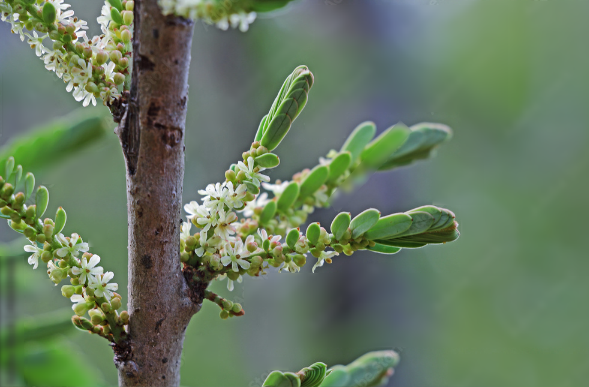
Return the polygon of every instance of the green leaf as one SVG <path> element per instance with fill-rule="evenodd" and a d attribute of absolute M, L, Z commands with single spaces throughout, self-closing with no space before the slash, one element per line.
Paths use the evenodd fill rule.
<path fill-rule="evenodd" d="M 312 245 L 316 245 L 319 239 L 321 231 L 321 227 L 320 227 L 319 223 L 311 223 L 308 227 L 306 231 L 306 236 L 309 241 Z"/>
<path fill-rule="evenodd" d="M 48 25 L 53 24 L 56 18 L 56 11 L 55 6 L 51 3 L 49 2 L 45 2 L 45 3 L 42 10 L 43 21 Z"/>
<path fill-rule="evenodd" d="M 54 232 L 53 235 L 60 233 L 63 229 L 66 223 L 67 217 L 65 210 L 61 207 L 59 207 L 56 213 L 55 220 Z"/>
<path fill-rule="evenodd" d="M 288 372 L 284 373 L 278 371 L 274 371 L 269 374 L 262 387 L 301 387 L 301 385 L 299 377 L 293 373 Z"/>
<path fill-rule="evenodd" d="M 382 240 L 378 239 L 374 241 L 378 244 L 380 244 L 393 247 L 408 248 L 420 248 L 425 246 L 428 244 L 425 242 L 418 242 L 399 240 L 394 239 L 388 240 Z"/>
<path fill-rule="evenodd" d="M 23 169 L 21 165 L 18 165 L 16 169 L 13 173 L 15 176 L 15 189 L 22 179 Z"/>
<path fill-rule="evenodd" d="M 260 141 L 264 133 L 264 131 L 266 127 L 268 118 L 268 114 L 266 114 L 262 119 L 259 125 L 254 141 Z"/>
<path fill-rule="evenodd" d="M 417 160 L 429 158 L 436 147 L 442 143 L 448 140 L 452 137 L 452 132 L 450 128 L 441 124 L 423 123 L 412 126 L 410 135 L 406 142 L 395 152 L 388 159 L 378 170 L 386 170 L 409 164 Z"/>
<path fill-rule="evenodd" d="M 251 11 L 259 13 L 268 12 L 285 7 L 289 3 L 294 0 L 252 0 Z"/>
<path fill-rule="evenodd" d="M 370 142 L 373 138 L 376 132 L 376 125 L 372 122 L 364 122 L 357 126 L 349 136 L 343 146 L 341 150 L 342 152 L 346 151 L 350 152 L 352 158 L 351 163 L 353 164 L 358 158 L 362 153 L 364 149 Z"/>
<path fill-rule="evenodd" d="M 289 231 L 286 237 L 286 242 L 288 246 L 292 249 L 294 249 L 296 244 L 298 241 L 300 234 L 299 230 L 295 228 Z"/>
<path fill-rule="evenodd" d="M 41 218 L 44 214 L 46 210 L 48 205 L 49 195 L 47 188 L 43 186 L 40 186 L 37 191 L 36 196 L 36 219 Z"/>
<path fill-rule="evenodd" d="M 434 222 L 434 217 L 428 213 L 424 212 L 417 211 L 410 214 L 412 221 L 410 228 L 405 231 L 394 236 L 398 237 L 419 234 L 424 232 L 428 230 Z"/>
<path fill-rule="evenodd" d="M 286 187 L 278 199 L 277 206 L 279 210 L 283 212 L 287 210 L 294 204 L 297 199 L 299 195 L 300 189 L 298 183 L 293 181 Z"/>
<path fill-rule="evenodd" d="M 25 179 L 25 200 L 29 200 L 28 199 L 32 194 L 34 190 L 35 186 L 35 178 L 33 174 L 29 172 L 26 176 Z"/>
<path fill-rule="evenodd" d="M 352 231 L 352 238 L 355 239 L 362 235 L 376 224 L 380 217 L 380 211 L 371 208 L 366 210 L 358 215 L 351 221 L 350 228 Z"/>
<path fill-rule="evenodd" d="M 336 240 L 340 240 L 343 237 L 349 226 L 351 221 L 351 217 L 350 213 L 342 212 L 335 217 L 331 224 L 331 232 L 335 235 Z"/>
<path fill-rule="evenodd" d="M 396 150 L 400 148 L 409 137 L 410 131 L 404 124 L 397 124 L 388 129 L 366 146 L 362 152 L 361 157 L 362 163 L 367 166 L 375 169 L 380 167 Z"/>
<path fill-rule="evenodd" d="M 265 207 L 264 207 L 260 216 L 260 222 L 262 225 L 267 223 L 273 218 L 276 213 L 277 209 L 277 205 L 276 201 L 272 200 L 267 203 Z"/>
<path fill-rule="evenodd" d="M 339 177 L 343 175 L 350 166 L 352 160 L 351 153 L 347 151 L 340 153 L 333 159 L 329 165 L 329 174 L 327 182 L 330 183 L 335 182 Z"/>
<path fill-rule="evenodd" d="M 11 142 L 0 148 L 0 165 L 7 161 L 10 155 L 15 157 L 25 170 L 36 172 L 49 167 L 73 154 L 82 150 L 87 146 L 103 138 L 107 132 L 107 122 L 103 115 L 88 116 L 86 112 L 78 111 L 41 128 L 35 129 L 24 136 L 14 138 Z"/>
<path fill-rule="evenodd" d="M 318 165 L 307 175 L 301 184 L 300 189 L 299 199 L 301 200 L 307 197 L 312 195 L 324 184 L 327 179 L 329 175 L 329 167 L 322 165 Z"/>
<path fill-rule="evenodd" d="M 313 84 L 313 75 L 306 66 L 299 66 L 293 72 L 285 81 L 268 114 L 267 118 L 262 120 L 264 127 L 260 142 L 264 146 L 270 151 L 276 148 L 289 131 L 292 123 L 298 116 L 306 104 L 308 97 L 308 93 Z M 256 139 L 259 135 L 259 128 L 256 137 Z"/>
<path fill-rule="evenodd" d="M 353 362 L 346 366 L 337 365 L 332 368 L 332 372 L 328 375 L 320 386 L 323 387 L 373 387 L 385 385 L 392 374 L 399 361 L 399 355 L 393 351 L 376 351 L 365 354 Z"/>
<path fill-rule="evenodd" d="M 114 8 L 111 8 L 110 12 L 112 20 L 116 23 L 120 25 L 124 25 L 124 22 L 122 17 L 121 14 L 118 9 Z"/>
<path fill-rule="evenodd" d="M 248 181 L 244 181 L 245 186 L 246 184 L 247 190 L 247 191 L 255 195 L 257 195 L 260 191 L 259 187 L 254 184 L 253 183 Z"/>
<path fill-rule="evenodd" d="M 269 169 L 277 167 L 279 165 L 280 161 L 278 156 L 272 153 L 267 153 L 257 157 L 254 159 L 255 165 L 257 165 L 263 168 L 265 168 Z"/>
<path fill-rule="evenodd" d="M 22 343 L 32 341 L 41 341 L 55 339 L 56 335 L 73 332 L 71 323 L 72 309 L 68 307 L 64 309 L 60 309 L 54 312 L 37 316 L 18 319 L 15 325 L 15 331 L 12 332 L 6 328 L 0 329 L 0 341 L 6 343 L 8 336 L 15 333 L 17 342 Z M 22 241 L 20 249 L 22 252 Z"/>
<path fill-rule="evenodd" d="M 8 157 L 5 162 L 5 172 L 6 182 L 10 178 L 14 169 L 15 164 L 15 160 L 14 157 L 10 156 L 12 157 Z"/>
<path fill-rule="evenodd" d="M 371 247 L 367 247 L 367 250 L 373 251 L 377 253 L 386 254 L 390 255 L 395 254 L 401 250 L 401 248 L 390 246 L 385 245 L 377 243 L 375 245 Z"/>
<path fill-rule="evenodd" d="M 108 1 L 112 7 L 114 7 L 119 11 L 123 11 L 123 9 L 122 4 L 120 0 L 108 0 Z"/>
<path fill-rule="evenodd" d="M 321 362 L 317 362 L 310 366 L 304 368 L 297 373 L 300 377 L 301 383 L 301 387 L 319 387 L 325 378 L 329 373 L 326 364 Z"/>
<path fill-rule="evenodd" d="M 390 237 L 408 230 L 413 220 L 408 214 L 401 213 L 381 217 L 374 226 L 370 228 L 368 232 L 366 232 L 366 238 L 373 240 Z"/>
<path fill-rule="evenodd" d="M 406 213 L 410 215 L 416 212 L 426 212 L 430 214 L 430 215 L 434 217 L 434 224 L 439 221 L 442 215 L 442 210 L 439 208 L 435 206 L 431 205 L 427 205 L 425 206 L 419 207 L 406 212 Z"/>

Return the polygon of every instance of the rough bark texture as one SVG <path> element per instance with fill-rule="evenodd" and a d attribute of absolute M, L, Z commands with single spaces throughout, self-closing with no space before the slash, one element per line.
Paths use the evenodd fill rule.
<path fill-rule="evenodd" d="M 181 221 L 182 182 L 184 171 L 184 135 L 188 88 L 188 76 L 193 23 L 180 18 L 162 16 L 155 0 L 135 0 L 133 72 L 131 91 L 117 130 L 127 165 L 129 305 L 130 320 L 129 327 L 130 339 L 128 345 L 115 346 L 115 362 L 119 371 L 119 386 L 177 386 L 180 382 L 180 363 L 185 330 L 192 316 L 201 306 L 190 300 L 188 287 L 181 272 L 179 256 L 179 236 Z"/>

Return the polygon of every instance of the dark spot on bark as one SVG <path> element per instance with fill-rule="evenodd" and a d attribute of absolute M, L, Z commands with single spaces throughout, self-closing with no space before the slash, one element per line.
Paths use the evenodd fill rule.
<path fill-rule="evenodd" d="M 138 218 L 141 218 L 143 215 L 143 213 L 140 209 L 137 213 Z"/>
<path fill-rule="evenodd" d="M 153 266 L 153 261 L 150 255 L 146 254 L 141 258 L 141 264 L 147 269 L 151 269 Z"/>
<path fill-rule="evenodd" d="M 155 332 L 159 332 L 159 328 L 160 329 L 162 324 L 165 319 L 165 317 L 161 319 L 156 322 L 155 331 Z"/>
<path fill-rule="evenodd" d="M 137 62 L 140 71 L 153 71 L 155 67 L 155 63 L 151 61 L 148 57 L 139 54 Z"/>
<path fill-rule="evenodd" d="M 152 32 L 153 37 L 156 39 L 160 38 L 159 37 L 159 30 L 157 29 L 153 29 Z"/>
<path fill-rule="evenodd" d="M 163 230 L 163 227 L 162 226 L 158 226 L 160 227 L 156 228 L 155 233 L 155 235 L 159 235 Z"/>
<path fill-rule="evenodd" d="M 162 379 L 165 379 L 166 378 L 165 375 L 162 375 Z"/>
<path fill-rule="evenodd" d="M 164 364 L 168 362 L 168 358 L 164 357 L 162 360 L 162 364 L 163 362 Z"/>
<path fill-rule="evenodd" d="M 167 145 L 173 147 L 177 145 L 181 142 L 183 133 L 180 128 L 172 127 L 167 127 L 159 123 L 155 123 L 154 127 L 161 131 L 161 141 Z"/>
<path fill-rule="evenodd" d="M 186 106 L 187 102 L 187 96 L 186 96 L 182 97 L 182 98 L 179 103 L 179 106 L 184 107 Z"/>
<path fill-rule="evenodd" d="M 174 64 L 178 65 L 179 64 L 179 60 L 177 59 L 175 59 L 174 62 Z"/>

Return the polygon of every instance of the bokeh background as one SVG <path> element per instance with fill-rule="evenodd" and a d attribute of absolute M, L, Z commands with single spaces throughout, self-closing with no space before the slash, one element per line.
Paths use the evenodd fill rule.
<path fill-rule="evenodd" d="M 456 212 L 462 235 L 457 242 L 385 256 L 367 253 L 344 256 L 313 274 L 309 263 L 300 275 L 276 274 L 260 279 L 248 278 L 229 296 L 242 302 L 248 314 L 241 318 L 220 321 L 216 305 L 205 304 L 188 327 L 181 379 L 184 386 L 259 386 L 271 369 L 297 370 L 316 361 L 343 364 L 372 349 L 396 348 L 403 358 L 389 386 L 455 387 L 468 386 L 584 386 L 589 376 L 589 280 L 589 262 L 586 248 L 589 157 L 589 47 L 589 3 L 581 1 L 398 0 L 309 0 L 296 2 L 286 10 L 258 18 L 248 33 L 224 32 L 198 23 L 194 37 L 187 132 L 184 202 L 197 199 L 197 188 L 221 180 L 227 167 L 247 147 L 286 75 L 298 64 L 308 64 L 316 79 L 307 107 L 278 151 L 283 164 L 270 177 L 288 179 L 294 172 L 313 165 L 332 148 L 339 148 L 352 129 L 362 121 L 373 120 L 381 131 L 395 123 L 442 122 L 454 128 L 454 137 L 432 160 L 375 176 L 352 193 L 339 195 L 332 208 L 316 212 L 314 220 L 328 222 L 342 209 L 355 214 L 370 206 L 385 213 L 404 211 L 425 204 L 441 205 Z M 126 217 L 124 163 L 116 136 L 110 133 L 51 168 L 32 172 L 51 190 L 50 213 L 60 205 L 68 210 L 67 232 L 79 232 L 102 258 L 105 269 L 113 270 L 126 298 Z M 79 108 L 65 87 L 3 23 L 0 27 L 0 146 Z M 48 341 L 22 343 L 18 357 L 9 352 L 3 335 L 1 385 L 116 385 L 112 351 L 104 340 L 71 328 Z M 24 256 L 2 259 L 2 328 L 13 322 L 69 307 L 70 303 L 48 279 L 42 268 L 32 271 Z M 93 19 L 100 13 L 101 1 L 71 1 L 77 13 L 97 32 Z M 17 236 L 2 223 L 0 241 L 11 242 Z M 101 105 L 84 109 L 87 114 L 108 113 Z M 213 286 L 221 295 L 230 295 L 222 282 Z M 12 282 L 17 293 L 6 290 Z"/>

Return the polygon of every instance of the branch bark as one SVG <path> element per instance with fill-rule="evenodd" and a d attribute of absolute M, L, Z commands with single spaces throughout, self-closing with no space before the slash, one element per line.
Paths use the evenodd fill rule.
<path fill-rule="evenodd" d="M 193 32 L 193 22 L 181 18 L 162 15 L 155 0 L 136 0 L 134 11 L 134 51 L 131 89 L 117 131 L 125 158 L 127 170 L 128 232 L 129 328 L 128 344 L 115 346 L 115 363 L 119 370 L 119 386 L 177 386 L 180 382 L 180 364 L 185 330 L 191 318 L 200 308 L 200 303 L 190 299 L 190 291 L 182 274 L 179 257 L 179 236 L 181 221 L 181 207 L 184 167 L 184 140 L 191 44 Z"/>

